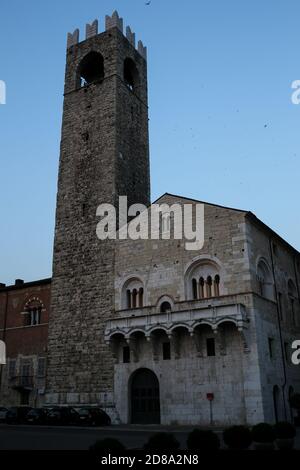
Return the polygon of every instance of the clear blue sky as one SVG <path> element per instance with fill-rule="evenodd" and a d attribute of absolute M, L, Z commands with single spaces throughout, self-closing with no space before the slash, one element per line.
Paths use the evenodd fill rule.
<path fill-rule="evenodd" d="M 52 252 L 65 59 L 66 33 L 79 27 L 83 38 L 85 24 L 98 17 L 101 31 L 104 27 L 104 16 L 116 9 L 148 47 L 150 126 L 152 200 L 166 191 L 216 203 L 250 210 L 296 247 L 300 248 L 299 196 L 300 154 L 300 107 L 291 103 L 291 82 L 300 78 L 300 4 L 298 0 L 275 1 L 271 0 L 191 0 L 187 1 L 153 0 L 147 7 L 144 0 L 52 0 L 48 2 L 33 0 L 2 0 L 0 8 L 0 78 L 7 84 L 7 105 L 0 105 L 1 205 L 0 258 L 0 282 L 12 283 L 18 276 L 28 281 L 51 276 Z"/>

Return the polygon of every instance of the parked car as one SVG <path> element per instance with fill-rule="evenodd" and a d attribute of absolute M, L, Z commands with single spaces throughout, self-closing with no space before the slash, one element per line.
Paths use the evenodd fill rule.
<path fill-rule="evenodd" d="M 4 407 L 1 406 L 0 409 L 0 423 L 3 422 L 5 422 L 6 418 L 6 416 L 8 409 Z"/>
<path fill-rule="evenodd" d="M 47 417 L 47 412 L 45 409 L 41 408 L 33 408 L 35 409 L 31 409 L 27 414 L 25 418 L 27 424 L 46 424 L 48 416 Z"/>
<path fill-rule="evenodd" d="M 78 417 L 77 413 L 73 408 L 67 407 L 55 407 L 47 409 L 47 424 L 54 425 L 69 425 L 76 424 L 77 422 Z"/>
<path fill-rule="evenodd" d="M 19 407 L 13 407 L 9 408 L 6 414 L 6 423 L 9 424 L 22 424 L 26 423 L 26 417 L 28 413 L 32 408 L 30 407 L 25 406 L 21 406 Z"/>
<path fill-rule="evenodd" d="M 94 426 L 104 426 L 109 425 L 111 424 L 111 420 L 109 416 L 101 409 L 99 408 L 95 408 L 83 407 L 76 410 L 78 415 L 77 422 L 77 424 L 81 425 Z"/>

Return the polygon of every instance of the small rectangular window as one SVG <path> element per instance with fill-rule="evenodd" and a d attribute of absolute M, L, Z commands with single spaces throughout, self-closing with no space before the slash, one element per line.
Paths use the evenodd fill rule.
<path fill-rule="evenodd" d="M 32 372 L 32 366 L 30 361 L 25 360 L 21 365 L 21 370 L 20 385 L 26 387 L 30 387 L 32 384 L 32 376 L 31 378 Z"/>
<path fill-rule="evenodd" d="M 31 367 L 29 363 L 27 363 L 22 365 L 22 376 L 27 377 L 31 376 L 30 375 L 30 369 Z"/>
<path fill-rule="evenodd" d="M 124 348 L 123 346 L 123 363 L 130 363 L 130 350 L 129 346 L 125 346 Z"/>
<path fill-rule="evenodd" d="M 268 340 L 269 356 L 272 359 L 274 356 L 274 339 L 269 337 Z"/>
<path fill-rule="evenodd" d="M 207 356 L 215 356 L 215 339 L 213 338 L 207 338 L 206 341 Z"/>
<path fill-rule="evenodd" d="M 46 359 L 44 358 L 39 358 L 38 361 L 38 366 L 37 373 L 38 377 L 44 377 L 46 374 Z"/>
<path fill-rule="evenodd" d="M 163 360 L 170 360 L 171 358 L 171 353 L 170 342 L 164 342 L 162 343 L 163 353 Z"/>
<path fill-rule="evenodd" d="M 15 359 L 11 359 L 9 362 L 9 369 L 8 374 L 9 372 L 9 377 L 12 378 L 16 376 L 16 361 Z"/>

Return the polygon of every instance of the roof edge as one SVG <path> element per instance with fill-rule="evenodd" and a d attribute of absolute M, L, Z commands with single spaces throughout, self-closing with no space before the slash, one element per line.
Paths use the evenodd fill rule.
<path fill-rule="evenodd" d="M 189 197 L 187 197 L 170 193 L 166 192 L 164 193 L 151 204 L 153 204 L 157 202 L 162 198 L 165 196 L 169 196 L 183 199 L 195 202 L 201 203 L 207 205 L 238 212 L 245 213 L 245 214 L 249 212 L 250 211 L 246 210 L 225 206 L 218 204 L 212 203 L 205 201 L 200 200 Z"/>
<path fill-rule="evenodd" d="M 298 257 L 299 255 L 300 257 L 300 252 L 282 237 L 260 219 L 252 212 L 248 211 L 246 215 L 246 218 L 250 220 L 254 223 L 260 226 L 263 230 L 267 231 L 270 235 L 279 241 L 283 244 L 289 249 L 296 253 Z"/>
<path fill-rule="evenodd" d="M 17 285 L 9 285 L 4 287 L 0 287 L 0 293 L 2 292 L 14 290 L 20 290 L 26 288 L 32 287 L 40 285 L 46 285 L 51 283 L 52 282 L 52 278 L 46 278 L 42 279 L 34 281 L 24 282 L 23 284 Z"/>

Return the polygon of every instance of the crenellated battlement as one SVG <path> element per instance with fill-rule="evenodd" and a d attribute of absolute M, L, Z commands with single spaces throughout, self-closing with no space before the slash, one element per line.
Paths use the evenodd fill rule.
<path fill-rule="evenodd" d="M 115 9 L 111 16 L 106 15 L 105 20 L 105 32 L 112 28 L 117 27 L 124 35 L 123 24 L 123 18 L 120 18 L 118 13 Z M 85 39 L 88 39 L 98 34 L 98 20 L 96 19 L 90 24 L 86 24 L 85 35 Z M 67 49 L 79 42 L 79 29 L 75 29 L 74 33 L 68 33 L 67 40 Z M 130 26 L 126 26 L 126 37 L 132 46 L 135 47 L 136 40 L 135 37 L 135 33 L 131 30 Z M 146 60 L 147 58 L 147 48 L 143 44 L 141 40 L 138 41 L 137 49 L 141 56 Z"/>

